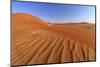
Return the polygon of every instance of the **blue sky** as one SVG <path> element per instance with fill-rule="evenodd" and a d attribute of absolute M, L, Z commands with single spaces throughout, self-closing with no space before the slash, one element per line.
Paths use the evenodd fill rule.
<path fill-rule="evenodd" d="M 31 15 L 36 16 L 45 21 L 50 22 L 57 22 L 61 23 L 68 22 L 95 22 L 95 7 L 93 6 L 85 6 L 75 5 L 65 4 L 67 5 L 63 4 L 56 4 L 44 3 L 30 2 L 17 2 L 13 1 L 12 4 L 12 12 L 15 13 L 22 13 L 33 14 Z"/>

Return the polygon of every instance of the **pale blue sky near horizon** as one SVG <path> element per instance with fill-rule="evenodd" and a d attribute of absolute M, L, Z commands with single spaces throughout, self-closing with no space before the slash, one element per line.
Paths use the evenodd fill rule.
<path fill-rule="evenodd" d="M 36 16 L 43 20 L 47 22 L 56 22 L 60 23 L 71 22 L 95 22 L 95 6 L 85 6 L 79 5 L 65 4 L 59 4 L 51 3 L 53 4 L 49 3 L 34 2 L 27 2 L 13 1 L 12 4 L 12 12 L 17 13 L 22 13 L 33 14 L 31 15 Z"/>

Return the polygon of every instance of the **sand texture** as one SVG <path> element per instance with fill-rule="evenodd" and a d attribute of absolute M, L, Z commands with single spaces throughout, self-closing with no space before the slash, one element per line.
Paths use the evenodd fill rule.
<path fill-rule="evenodd" d="M 15 65 L 20 65 L 37 64 L 41 64 L 58 63 L 71 62 L 88 61 L 92 61 L 96 60 L 95 57 L 95 49 L 96 51 L 95 42 L 95 24 L 91 24 L 86 22 L 74 23 L 65 23 L 61 24 L 53 23 L 47 23 L 44 21 L 35 16 L 34 16 L 27 14 L 22 13 L 18 13 L 16 14 L 12 14 L 12 64 Z"/>

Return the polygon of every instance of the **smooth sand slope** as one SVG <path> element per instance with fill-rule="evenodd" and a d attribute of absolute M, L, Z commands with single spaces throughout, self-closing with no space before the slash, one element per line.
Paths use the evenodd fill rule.
<path fill-rule="evenodd" d="M 21 65 L 36 64 L 40 64 L 57 63 L 69 62 L 86 61 L 92 61 L 96 60 L 95 57 L 95 38 L 95 26 L 94 24 L 84 23 L 75 23 L 57 24 L 47 23 L 44 21 L 34 16 L 27 14 L 22 13 L 18 13 L 16 14 L 12 14 L 12 65 Z"/>

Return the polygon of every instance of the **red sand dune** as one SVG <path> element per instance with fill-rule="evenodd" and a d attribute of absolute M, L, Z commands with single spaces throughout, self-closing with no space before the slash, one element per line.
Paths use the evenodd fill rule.
<path fill-rule="evenodd" d="M 40 64 L 57 63 L 69 62 L 86 61 L 92 61 L 96 60 L 95 57 L 95 48 L 96 50 L 95 43 L 95 26 L 94 24 L 84 23 L 75 23 L 57 24 L 49 23 L 49 24 L 42 20 L 34 16 L 22 13 L 17 13 L 19 14 L 12 14 L 12 48 L 12 64 L 15 65 L 21 65 L 36 64 Z"/>

